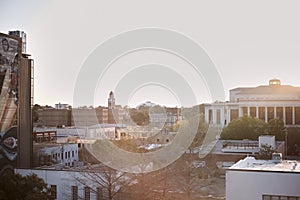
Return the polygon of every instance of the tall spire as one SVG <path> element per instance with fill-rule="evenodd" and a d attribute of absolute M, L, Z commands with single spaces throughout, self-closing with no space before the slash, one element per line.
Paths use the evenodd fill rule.
<path fill-rule="evenodd" d="M 114 93 L 111 91 L 110 90 L 108 101 L 108 107 L 109 109 L 113 109 L 115 106 L 115 102 Z"/>

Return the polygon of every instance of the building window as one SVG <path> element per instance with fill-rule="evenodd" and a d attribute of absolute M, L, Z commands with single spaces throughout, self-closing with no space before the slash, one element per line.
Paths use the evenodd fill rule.
<path fill-rule="evenodd" d="M 77 200 L 78 198 L 78 186 L 72 186 L 72 200 Z"/>
<path fill-rule="evenodd" d="M 90 200 L 90 188 L 89 187 L 85 187 L 84 190 L 84 196 L 85 194 L 84 199 L 86 200 Z"/>
<path fill-rule="evenodd" d="M 217 116 L 217 124 L 221 124 L 221 113 L 220 109 L 218 109 L 216 114 L 217 114 L 216 118 Z"/>
<path fill-rule="evenodd" d="M 238 110 L 239 109 L 231 109 L 230 112 L 230 119 L 231 121 L 238 118 L 239 117 Z"/>
<path fill-rule="evenodd" d="M 52 199 L 57 199 L 57 186 L 55 185 L 51 185 L 51 195 Z"/>
<path fill-rule="evenodd" d="M 65 152 L 65 159 L 69 158 L 67 156 L 67 152 Z"/>
<path fill-rule="evenodd" d="M 283 107 L 276 107 L 276 117 L 281 120 L 283 120 Z"/>
<path fill-rule="evenodd" d="M 256 117 L 256 107 L 250 107 L 250 116 L 252 117 Z"/>
<path fill-rule="evenodd" d="M 267 107 L 268 121 L 268 122 L 273 119 L 274 119 L 274 107 Z"/>
<path fill-rule="evenodd" d="M 265 107 L 259 107 L 259 114 L 258 112 L 259 116 L 259 119 L 265 121 Z"/>
<path fill-rule="evenodd" d="M 102 188 L 98 187 L 97 190 L 97 200 L 102 200 L 103 199 L 103 195 Z"/>
<path fill-rule="evenodd" d="M 245 107 L 242 107 L 242 111 L 243 115 L 248 115 L 248 110 L 247 109 L 249 108 Z"/>
<path fill-rule="evenodd" d="M 295 124 L 299 125 L 300 123 L 300 107 L 295 107 Z"/>
<path fill-rule="evenodd" d="M 293 116 L 292 111 L 292 107 L 287 107 L 285 108 L 286 110 L 286 125 L 292 125 L 293 119 L 291 118 L 293 118 L 292 114 Z"/>
<path fill-rule="evenodd" d="M 213 123 L 213 112 L 210 108 L 209 110 L 209 122 L 210 124 Z"/>
<path fill-rule="evenodd" d="M 68 151 L 68 158 L 70 158 L 70 151 Z"/>
<path fill-rule="evenodd" d="M 298 196 L 294 196 L 278 195 L 262 195 L 262 200 L 300 200 L 300 197 Z"/>
<path fill-rule="evenodd" d="M 72 157 L 74 157 L 74 151 L 72 151 Z"/>

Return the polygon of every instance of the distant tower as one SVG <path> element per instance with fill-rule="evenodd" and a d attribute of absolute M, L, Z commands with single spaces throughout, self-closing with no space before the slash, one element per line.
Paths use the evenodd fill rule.
<path fill-rule="evenodd" d="M 109 93 L 108 104 L 108 109 L 113 109 L 115 106 L 115 102 L 114 93 L 112 91 Z"/>
<path fill-rule="evenodd" d="M 22 53 L 26 53 L 26 33 L 23 31 L 16 30 L 14 31 L 9 31 L 8 34 L 12 36 L 14 36 L 22 38 Z"/>

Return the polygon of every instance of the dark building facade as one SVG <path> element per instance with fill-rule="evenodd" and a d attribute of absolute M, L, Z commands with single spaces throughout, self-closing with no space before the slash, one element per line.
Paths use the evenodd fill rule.
<path fill-rule="evenodd" d="M 69 109 L 42 109 L 38 111 L 38 117 L 39 117 L 38 121 L 38 125 L 43 126 L 57 127 L 64 126 L 70 126 L 71 124 L 71 110 Z"/>
<path fill-rule="evenodd" d="M 1 147 L 0 154 L 0 175 L 3 174 L 17 166 L 21 168 L 30 168 L 32 161 L 32 126 L 31 107 L 33 100 L 32 85 L 33 87 L 33 61 L 28 54 L 24 54 L 23 47 L 24 42 L 26 39 L 26 33 L 24 38 L 15 34 L 8 35 L 6 34 L 0 33 L 0 42 L 1 40 L 0 49 L 0 143 Z"/>

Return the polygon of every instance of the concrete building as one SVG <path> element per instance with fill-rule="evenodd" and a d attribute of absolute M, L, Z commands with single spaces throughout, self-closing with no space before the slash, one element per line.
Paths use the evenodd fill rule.
<path fill-rule="evenodd" d="M 118 191 L 120 187 L 124 187 L 132 185 L 136 183 L 136 179 L 131 179 L 130 174 L 126 174 L 112 170 L 102 164 L 96 164 L 94 165 L 89 165 L 74 167 L 63 167 L 60 165 L 49 166 L 32 169 L 16 169 L 15 172 L 20 174 L 23 176 L 29 175 L 34 173 L 40 178 L 44 180 L 46 184 L 54 188 L 54 195 L 55 199 L 63 200 L 64 199 L 71 199 L 75 200 L 79 199 L 92 200 L 99 200 L 110 199 L 109 195 Z M 120 193 L 115 194 L 113 199 L 132 199 L 129 194 L 128 196 L 124 190 Z"/>
<path fill-rule="evenodd" d="M 88 176 L 82 169 L 74 170 L 66 169 L 62 168 L 61 170 L 54 169 L 59 167 L 58 165 L 57 167 L 53 167 L 37 169 L 30 169 L 26 170 L 22 169 L 16 169 L 16 173 L 18 173 L 23 176 L 28 175 L 33 173 L 37 175 L 38 177 L 43 179 L 47 184 L 52 186 L 55 190 L 55 195 L 56 199 L 75 199 L 73 200 L 82 199 L 102 199 L 102 190 L 96 193 L 95 190 L 97 191 L 97 187 L 99 187 L 99 184 L 97 184 L 92 180 L 88 180 Z M 78 182 L 78 179 L 86 181 L 86 186 Z M 95 173 L 94 177 L 95 176 L 100 176 L 101 173 Z M 90 190 L 93 189 L 93 191 Z"/>
<path fill-rule="evenodd" d="M 279 159 L 271 160 L 257 160 L 252 157 L 246 157 L 245 159 L 241 160 L 229 168 L 226 172 L 226 200 L 273 200 L 300 200 L 300 161 L 278 160 Z"/>
<path fill-rule="evenodd" d="M 38 111 L 38 115 L 39 117 L 38 121 L 38 125 L 43 126 L 55 127 L 60 126 L 70 126 L 71 124 L 71 110 L 67 109 L 43 109 Z"/>
<path fill-rule="evenodd" d="M 171 113 L 172 112 L 168 112 L 166 113 L 154 113 L 149 115 L 150 119 L 149 118 L 149 122 L 153 124 L 154 127 L 162 127 L 169 128 L 173 126 L 178 121 L 182 120 L 182 117 L 180 115 Z"/>
<path fill-rule="evenodd" d="M 59 103 L 57 104 L 55 104 L 55 109 L 70 109 L 70 105 L 69 104 L 65 104 Z"/>
<path fill-rule="evenodd" d="M 108 116 L 108 108 L 100 106 L 96 108 L 95 107 L 96 113 L 96 115 L 99 123 L 102 124 L 107 124 L 109 123 Z"/>
<path fill-rule="evenodd" d="M 121 106 L 115 105 L 115 100 L 114 93 L 111 91 L 109 94 L 108 103 L 108 107 L 98 106 L 100 107 L 95 108 L 91 107 L 75 108 L 72 109 L 71 121 L 71 125 L 74 126 L 92 126 L 98 124 L 121 124 L 125 122 L 126 113 L 124 109 Z"/>
<path fill-rule="evenodd" d="M 213 125 L 225 126 L 233 120 L 244 115 L 246 115 L 258 118 L 266 122 L 276 118 L 282 119 L 286 127 L 300 127 L 300 87 L 296 87 L 288 85 L 282 85 L 280 80 L 276 79 L 269 80 L 269 85 L 264 85 L 256 87 L 241 87 L 230 90 L 230 102 L 215 102 L 211 104 L 205 104 L 205 121 Z"/>
<path fill-rule="evenodd" d="M 45 165 L 62 164 L 66 166 L 74 166 L 75 162 L 79 161 L 78 154 L 78 145 L 76 144 L 67 144 L 43 143 L 37 144 L 37 143 L 33 145 L 34 159 L 34 164 L 32 164 L 36 167 Z"/>

